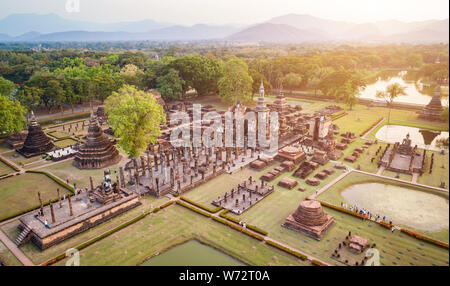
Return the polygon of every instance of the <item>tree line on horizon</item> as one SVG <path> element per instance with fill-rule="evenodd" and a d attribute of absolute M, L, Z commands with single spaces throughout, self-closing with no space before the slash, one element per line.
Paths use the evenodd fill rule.
<path fill-rule="evenodd" d="M 346 103 L 350 109 L 357 103 L 360 90 L 380 76 L 382 70 L 396 68 L 412 70 L 421 77 L 432 82 L 448 82 L 449 73 L 448 64 L 448 46 L 431 45 L 429 46 L 410 46 L 385 49 L 378 47 L 342 47 L 324 51 L 319 49 L 299 51 L 292 47 L 287 50 L 292 53 L 262 57 L 257 47 L 233 48 L 233 53 L 226 53 L 221 49 L 202 49 L 200 53 L 186 54 L 186 47 L 171 47 L 158 59 L 154 59 L 154 53 L 142 51 L 135 52 L 125 51 L 118 53 L 99 51 L 73 51 L 65 50 L 43 51 L 10 51 L 0 50 L 0 94 L 7 100 L 11 101 L 10 109 L 32 110 L 39 106 L 49 109 L 60 108 L 64 105 L 74 106 L 90 100 L 98 100 L 102 102 L 125 85 L 130 85 L 139 90 L 146 91 L 153 89 L 159 91 L 164 99 L 171 100 L 184 99 L 188 96 L 200 96 L 218 94 L 224 103 L 230 104 L 251 102 L 259 90 L 262 81 L 268 94 L 282 85 L 285 90 L 306 90 L 315 94 L 319 92 L 334 96 L 337 101 Z M 2 133 L 12 129 L 8 127 L 1 129 Z"/>

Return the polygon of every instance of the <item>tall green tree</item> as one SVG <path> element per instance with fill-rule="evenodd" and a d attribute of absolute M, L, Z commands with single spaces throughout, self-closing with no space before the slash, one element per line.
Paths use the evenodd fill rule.
<path fill-rule="evenodd" d="M 26 108 L 21 105 L 18 101 L 14 101 L 4 95 L 0 94 L 0 134 L 12 134 L 17 132 L 23 130 L 26 126 L 25 116 L 27 111 Z"/>
<path fill-rule="evenodd" d="M 161 94 L 164 99 L 181 99 L 182 97 L 183 91 L 182 87 L 184 82 L 179 76 L 178 71 L 174 69 L 170 69 L 168 73 L 163 76 L 159 77 L 157 80 L 157 89 Z"/>
<path fill-rule="evenodd" d="M 294 73 L 290 73 L 285 76 L 284 76 L 282 80 L 283 86 L 287 88 L 290 92 L 291 93 L 295 88 L 299 88 L 302 81 L 302 78 L 300 74 Z"/>
<path fill-rule="evenodd" d="M 236 58 L 232 58 L 225 63 L 223 75 L 219 80 L 218 84 L 219 92 L 219 96 L 221 97 L 222 101 L 228 104 L 235 104 L 239 101 L 245 103 L 251 101 L 252 96 L 252 88 L 253 80 L 249 74 L 247 64 L 243 60 Z"/>
<path fill-rule="evenodd" d="M 149 144 L 154 144 L 160 134 L 160 123 L 164 124 L 166 120 L 164 111 L 162 106 L 158 104 L 152 94 L 137 89 L 133 86 L 125 85 L 117 92 L 113 92 L 105 101 L 105 109 L 113 129 L 116 136 L 120 137 L 119 144 L 131 158 L 135 158 L 145 151 Z"/>
<path fill-rule="evenodd" d="M 14 83 L 0 76 L 0 94 L 4 95 L 5 96 L 10 96 L 16 88 Z"/>
<path fill-rule="evenodd" d="M 403 95 L 407 95 L 406 92 L 406 87 L 402 86 L 398 83 L 394 83 L 388 86 L 387 86 L 385 91 L 377 91 L 376 96 L 376 97 L 381 98 L 385 100 L 387 104 L 389 109 L 388 118 L 388 125 L 390 121 L 391 110 L 394 99 L 398 97 Z"/>

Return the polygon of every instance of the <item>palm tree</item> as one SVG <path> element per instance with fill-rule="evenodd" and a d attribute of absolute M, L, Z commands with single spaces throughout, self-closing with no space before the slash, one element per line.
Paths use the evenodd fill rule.
<path fill-rule="evenodd" d="M 388 105 L 389 109 L 388 120 L 388 125 L 390 121 L 391 110 L 392 104 L 395 98 L 399 97 L 397 96 L 407 95 L 405 89 L 407 88 L 404 86 L 402 86 L 398 83 L 394 83 L 386 87 L 386 91 L 377 91 L 376 96 L 376 97 L 384 99 Z"/>

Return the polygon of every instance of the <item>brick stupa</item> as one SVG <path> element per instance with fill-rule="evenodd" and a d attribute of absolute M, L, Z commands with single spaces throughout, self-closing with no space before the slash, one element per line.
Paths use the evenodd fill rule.
<path fill-rule="evenodd" d="M 422 112 L 419 116 L 419 118 L 420 118 L 432 121 L 441 121 L 441 114 L 443 110 L 440 94 L 440 88 L 441 87 L 437 86 L 436 90 L 431 100 L 428 105 L 425 106 Z"/>
<path fill-rule="evenodd" d="M 332 216 L 324 213 L 321 205 L 318 201 L 310 200 L 306 200 L 301 202 L 299 206 L 295 212 L 288 216 L 283 226 L 305 234 L 319 241 L 323 236 L 335 222 Z"/>
<path fill-rule="evenodd" d="M 46 136 L 46 135 L 41 128 L 34 115 L 33 111 L 31 111 L 31 119 L 30 124 L 28 128 L 28 133 L 26 138 L 23 144 L 22 148 L 16 150 L 25 157 L 28 158 L 46 153 L 51 151 L 55 149 L 55 147 L 50 138 Z"/>
<path fill-rule="evenodd" d="M 119 162 L 121 157 L 118 151 L 115 147 L 111 139 L 103 132 L 93 115 L 91 112 L 90 122 L 86 142 L 79 147 L 79 152 L 75 156 L 73 163 L 75 166 L 81 169 L 101 169 Z"/>

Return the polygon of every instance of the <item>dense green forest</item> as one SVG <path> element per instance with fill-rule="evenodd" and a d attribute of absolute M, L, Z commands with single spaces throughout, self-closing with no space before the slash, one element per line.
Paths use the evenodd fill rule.
<path fill-rule="evenodd" d="M 239 100 L 246 102 L 257 92 L 262 80 L 268 93 L 282 84 L 285 90 L 304 90 L 313 93 L 319 92 L 330 95 L 349 103 L 354 102 L 359 90 L 369 83 L 375 80 L 387 70 L 411 70 L 416 75 L 430 82 L 448 83 L 449 71 L 449 46 L 444 44 L 434 45 L 407 45 L 361 46 L 344 45 L 334 46 L 277 46 L 273 45 L 261 46 L 233 46 L 206 44 L 189 44 L 171 45 L 162 43 L 130 43 L 80 43 L 69 49 L 63 44 L 40 45 L 39 48 L 25 44 L 12 44 L 0 46 L 0 93 L 30 110 L 38 106 L 49 109 L 67 105 L 74 105 L 94 99 L 102 101 L 125 84 L 133 85 L 142 90 L 157 89 L 165 99 L 181 99 L 187 94 L 200 96 L 217 93 L 227 104 Z"/>

